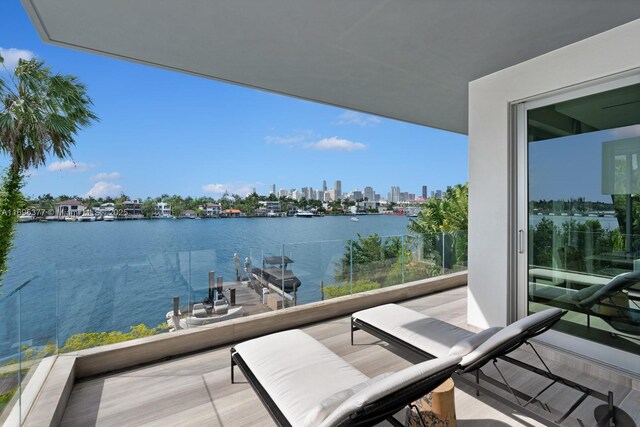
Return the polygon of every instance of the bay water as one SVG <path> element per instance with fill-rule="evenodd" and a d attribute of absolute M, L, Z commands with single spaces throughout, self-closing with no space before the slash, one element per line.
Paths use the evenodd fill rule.
<path fill-rule="evenodd" d="M 367 215 L 354 222 L 347 216 L 331 216 L 308 218 L 241 218 L 186 220 L 139 220 L 104 222 L 55 222 L 18 224 L 8 272 L 4 277 L 0 305 L 0 347 L 15 347 L 19 335 L 23 345 L 42 345 L 52 341 L 61 347 L 72 334 L 86 332 L 128 331 L 130 326 L 143 323 L 151 328 L 165 321 L 166 313 L 171 310 L 172 296 L 181 297 L 181 305 L 201 301 L 207 293 L 209 271 L 214 271 L 226 281 L 235 281 L 234 254 L 238 255 L 242 268 L 247 257 L 253 265 L 259 267 L 263 256 L 286 255 L 295 261 L 291 268 L 302 283 L 297 295 L 300 304 L 320 300 L 321 296 L 320 283 L 334 284 L 334 274 L 347 247 L 347 240 L 376 233 L 382 236 L 406 235 L 408 220 L 405 216 Z M 29 280 L 20 292 L 12 292 Z"/>

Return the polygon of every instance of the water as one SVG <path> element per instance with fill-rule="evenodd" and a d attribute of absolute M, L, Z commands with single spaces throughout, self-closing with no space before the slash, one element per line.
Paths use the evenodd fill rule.
<path fill-rule="evenodd" d="M 237 252 L 243 267 L 245 257 L 250 257 L 254 266 L 260 266 L 262 256 L 285 254 L 294 260 L 293 270 L 302 283 L 297 296 L 300 303 L 320 300 L 320 280 L 328 284 L 332 282 L 336 265 L 345 252 L 346 240 L 374 233 L 384 236 L 407 234 L 407 218 L 400 216 L 359 216 L 359 222 L 352 222 L 348 216 L 315 218 L 260 218 L 130 221 L 79 223 L 56 222 L 19 224 L 8 272 L 4 278 L 3 296 L 0 318 L 4 327 L 0 329 L 0 344 L 10 342 L 19 327 L 26 344 L 40 345 L 56 340 L 60 346 L 73 333 L 117 330 L 128 331 L 129 326 L 143 323 L 152 328 L 164 321 L 174 295 L 180 296 L 182 304 L 201 300 L 207 293 L 209 271 L 215 271 L 227 281 L 234 280 L 233 256 Z M 16 296 L 5 298 L 13 289 L 34 276 L 34 281 L 23 289 L 19 308 Z"/>

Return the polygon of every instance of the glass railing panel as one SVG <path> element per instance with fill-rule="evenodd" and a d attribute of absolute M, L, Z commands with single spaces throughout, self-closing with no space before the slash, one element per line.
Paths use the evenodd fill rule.
<path fill-rule="evenodd" d="M 5 293 L 0 298 L 0 320 L 3 326 L 0 330 L 0 425 L 15 425 L 20 422 L 20 411 L 21 407 L 20 396 L 20 386 L 22 378 L 27 372 L 23 372 L 21 368 L 20 309 L 21 308 L 19 291 Z"/>
<path fill-rule="evenodd" d="M 349 275 L 345 268 L 344 253 L 345 241 L 338 240 L 285 244 L 285 254 L 295 262 L 291 266 L 291 272 L 300 283 L 299 287 L 290 292 L 294 299 L 296 305 L 305 304 L 350 294 L 352 290 L 349 286 Z"/>

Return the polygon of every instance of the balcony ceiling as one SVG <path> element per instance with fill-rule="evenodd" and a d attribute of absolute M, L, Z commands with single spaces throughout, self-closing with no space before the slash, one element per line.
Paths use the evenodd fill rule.
<path fill-rule="evenodd" d="M 45 42 L 187 73 L 461 133 L 467 133 L 467 83 L 472 80 L 639 18 L 638 0 L 482 0 L 84 0 L 21 0 Z"/>

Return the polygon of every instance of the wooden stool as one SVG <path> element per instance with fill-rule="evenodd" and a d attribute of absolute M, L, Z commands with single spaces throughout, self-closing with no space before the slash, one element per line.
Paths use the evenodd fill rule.
<path fill-rule="evenodd" d="M 455 408 L 455 399 L 454 392 L 455 386 L 453 380 L 449 378 L 430 393 L 411 404 L 416 406 L 408 408 L 406 412 L 406 417 L 405 426 L 410 427 L 421 427 L 425 426 L 434 427 L 457 427 Z M 417 412 L 415 407 L 418 408 Z"/>

